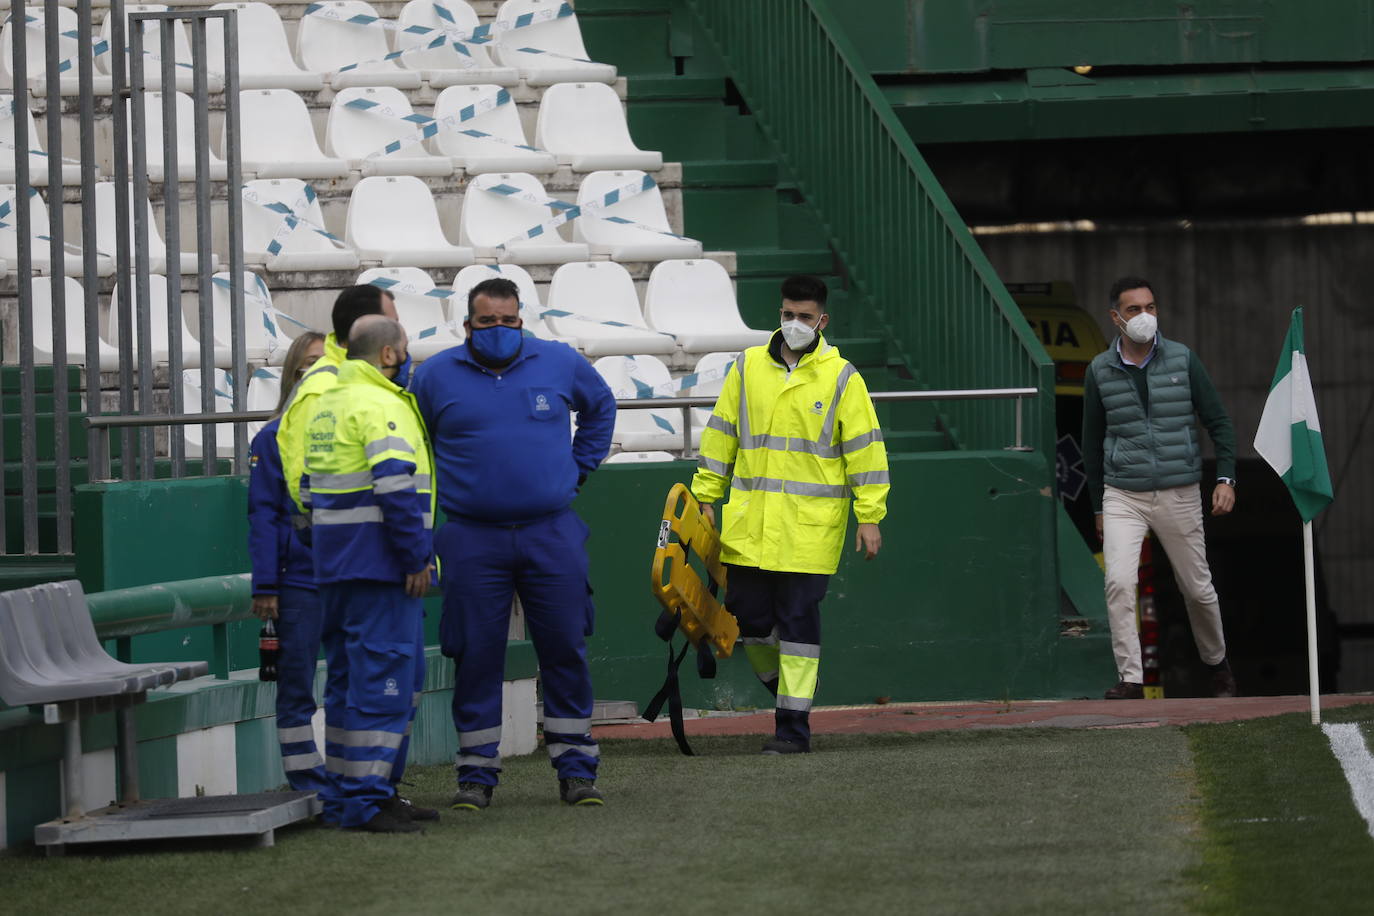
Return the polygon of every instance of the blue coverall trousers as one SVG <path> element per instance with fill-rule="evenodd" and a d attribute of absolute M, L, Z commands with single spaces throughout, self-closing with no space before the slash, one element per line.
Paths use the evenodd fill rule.
<path fill-rule="evenodd" d="M 545 714 L 544 729 L 546 747 L 559 778 L 596 778 L 599 750 L 590 735 L 593 693 L 584 640 L 593 631 L 594 611 L 588 583 L 587 525 L 569 508 L 553 516 L 520 525 L 480 523 L 451 516 L 436 536 L 444 597 L 440 634 L 442 651 L 456 662 L 453 716 L 459 743 L 458 780 L 496 786 L 501 765 L 498 747 L 501 737 L 504 664 L 512 598 L 518 592 L 539 664 Z"/>
<path fill-rule="evenodd" d="M 323 759 L 316 744 L 312 721 L 317 705 L 314 694 L 314 684 L 321 639 L 323 612 L 318 593 L 313 589 L 285 586 L 279 590 L 277 627 L 279 642 L 276 712 L 278 736 L 286 778 L 292 789 L 318 792 L 322 801 L 329 795 L 329 787 Z"/>
<path fill-rule="evenodd" d="M 423 615 L 422 600 L 408 597 L 399 583 L 352 581 L 319 586 L 324 612 L 323 638 L 328 666 L 326 689 L 326 766 L 331 786 L 323 817 L 346 828 L 364 825 L 377 813 L 378 805 L 395 794 L 394 785 L 403 775 L 411 725 L 424 674 Z"/>

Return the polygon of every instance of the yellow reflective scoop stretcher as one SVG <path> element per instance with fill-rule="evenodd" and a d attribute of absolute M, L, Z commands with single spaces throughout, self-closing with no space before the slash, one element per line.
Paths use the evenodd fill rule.
<path fill-rule="evenodd" d="M 697 648 L 705 640 L 720 658 L 730 657 L 739 635 L 738 621 L 722 604 L 726 583 L 726 571 L 720 560 L 720 536 L 701 512 L 700 506 L 685 484 L 677 483 L 669 492 L 661 522 L 652 570 L 652 588 L 654 595 L 669 616 L 676 618 L 678 628 Z M 712 581 L 706 584 L 688 562 L 688 558 L 693 552 L 700 558 Z"/>

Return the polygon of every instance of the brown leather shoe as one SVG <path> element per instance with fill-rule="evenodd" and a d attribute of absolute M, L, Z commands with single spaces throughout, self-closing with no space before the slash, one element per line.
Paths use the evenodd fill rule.
<path fill-rule="evenodd" d="M 1139 683 L 1121 681 L 1104 693 L 1104 698 L 1110 700 L 1143 699 L 1144 695 L 1143 684 Z"/>
<path fill-rule="evenodd" d="M 1212 675 L 1212 696 L 1219 698 L 1237 697 L 1237 685 L 1233 674 L 1227 662 L 1223 661 L 1222 667 L 1214 671 Z"/>

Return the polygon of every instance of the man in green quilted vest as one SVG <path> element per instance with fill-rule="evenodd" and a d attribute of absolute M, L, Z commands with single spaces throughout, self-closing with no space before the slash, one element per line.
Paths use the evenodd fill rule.
<path fill-rule="evenodd" d="M 1206 427 L 1215 448 L 1218 474 L 1211 500 L 1212 515 L 1228 514 L 1235 506 L 1235 435 L 1233 425 L 1200 359 L 1189 348 L 1157 333 L 1157 304 L 1149 281 L 1127 276 L 1112 285 L 1110 318 L 1121 334 L 1092 361 L 1085 379 L 1083 433 L 1084 463 L 1096 517 L 1097 532 L 1104 545 L 1106 599 L 1119 682 L 1105 692 L 1106 699 L 1132 699 L 1144 697 L 1141 651 L 1136 619 L 1136 590 L 1142 540 L 1151 530 L 1166 551 L 1185 601 L 1193 635 L 1203 662 L 1211 670 L 1213 696 L 1236 696 L 1236 684 L 1227 659 L 1220 609 L 1207 562 L 1202 518 L 1201 455 L 1196 419 Z"/>

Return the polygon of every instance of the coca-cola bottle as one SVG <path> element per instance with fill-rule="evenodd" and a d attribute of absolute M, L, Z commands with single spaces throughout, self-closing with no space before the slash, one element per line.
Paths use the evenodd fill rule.
<path fill-rule="evenodd" d="M 277 669 L 279 652 L 279 640 L 274 619 L 268 618 L 263 621 L 259 636 L 259 654 L 260 658 L 259 677 L 260 681 L 276 681 L 278 677 Z"/>

